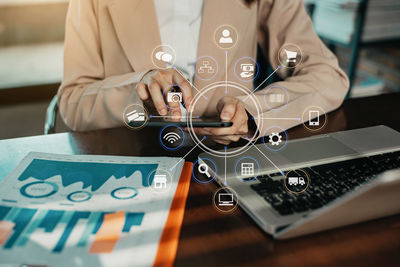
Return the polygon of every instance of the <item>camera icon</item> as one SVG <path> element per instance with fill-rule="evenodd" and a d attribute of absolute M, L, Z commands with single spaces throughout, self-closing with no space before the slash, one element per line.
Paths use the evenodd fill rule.
<path fill-rule="evenodd" d="M 167 95 L 167 102 L 173 103 L 177 103 L 182 102 L 182 93 L 180 92 L 168 92 Z"/>

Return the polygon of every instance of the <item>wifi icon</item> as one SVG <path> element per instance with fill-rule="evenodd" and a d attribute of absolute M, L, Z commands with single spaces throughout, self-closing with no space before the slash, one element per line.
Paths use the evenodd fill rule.
<path fill-rule="evenodd" d="M 183 146 L 185 139 L 185 134 L 182 128 L 174 125 L 168 125 L 161 130 L 159 134 L 159 140 L 162 147 L 167 150 L 177 150 L 181 147 Z"/>
<path fill-rule="evenodd" d="M 181 140 L 181 136 L 179 134 L 172 132 L 170 132 L 166 134 L 163 137 L 163 139 L 167 141 L 168 143 L 173 144 L 178 141 Z"/>

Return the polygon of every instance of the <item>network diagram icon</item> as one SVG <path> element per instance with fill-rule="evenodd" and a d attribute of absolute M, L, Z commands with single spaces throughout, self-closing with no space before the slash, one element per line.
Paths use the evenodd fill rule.
<path fill-rule="evenodd" d="M 215 69 L 211 66 L 209 61 L 204 61 L 202 65 L 199 67 L 198 72 L 199 73 L 206 73 L 204 72 L 211 73 L 215 73 Z"/>

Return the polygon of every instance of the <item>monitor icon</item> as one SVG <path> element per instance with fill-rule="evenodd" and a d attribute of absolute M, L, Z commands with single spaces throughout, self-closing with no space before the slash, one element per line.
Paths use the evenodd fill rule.
<path fill-rule="evenodd" d="M 221 206 L 233 206 L 233 194 L 231 193 L 219 193 L 218 196 L 218 205 Z"/>

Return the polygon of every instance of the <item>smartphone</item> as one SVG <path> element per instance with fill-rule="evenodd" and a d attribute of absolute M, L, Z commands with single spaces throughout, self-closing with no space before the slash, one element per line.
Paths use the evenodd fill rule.
<path fill-rule="evenodd" d="M 201 127 L 215 128 L 224 127 L 230 127 L 234 124 L 233 123 L 228 121 L 222 121 L 218 118 L 217 117 L 213 118 L 193 118 L 192 121 L 192 125 L 194 128 Z M 185 119 L 179 121 L 175 121 L 171 119 L 166 118 L 154 117 L 150 117 L 146 123 L 146 127 L 163 127 L 169 125 L 176 125 L 182 127 L 188 127 L 189 125 L 188 121 Z M 142 123 L 138 126 L 137 122 L 133 121 L 129 123 L 132 127 L 140 126 Z"/>
<path fill-rule="evenodd" d="M 320 112 L 317 110 L 310 110 L 309 113 L 309 125 L 312 126 L 319 126 L 320 122 L 319 121 Z"/>

